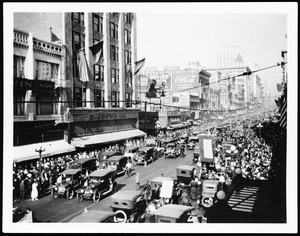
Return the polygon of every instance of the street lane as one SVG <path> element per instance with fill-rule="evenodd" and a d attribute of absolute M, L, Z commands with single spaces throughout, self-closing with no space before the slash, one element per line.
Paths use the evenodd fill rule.
<path fill-rule="evenodd" d="M 88 210 L 96 209 L 101 210 L 106 210 L 110 211 L 110 196 L 107 196 L 102 200 L 95 204 L 92 200 L 85 200 L 79 203 L 76 198 L 69 200 L 65 198 L 61 197 L 54 199 L 49 195 L 37 201 L 33 201 L 27 200 L 21 203 L 15 203 L 13 207 L 18 206 L 25 210 L 26 207 L 30 207 L 33 211 L 37 219 L 43 222 L 68 222 L 74 217 L 84 212 L 85 208 Z M 192 158 L 193 152 L 189 150 L 185 153 L 188 154 L 183 158 L 178 157 L 177 159 L 160 157 L 159 159 L 151 163 L 146 166 L 140 165 L 133 166 L 132 176 L 128 177 L 124 175 L 117 178 L 116 180 L 118 184 L 118 191 L 128 189 L 135 189 L 135 174 L 140 173 L 141 184 L 144 184 L 148 179 L 149 181 L 157 177 L 163 175 L 167 177 L 176 177 L 176 167 L 183 164 L 190 165 L 192 164 Z"/>

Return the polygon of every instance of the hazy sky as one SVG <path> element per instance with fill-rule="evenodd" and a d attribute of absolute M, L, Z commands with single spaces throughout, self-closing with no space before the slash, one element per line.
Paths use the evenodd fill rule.
<path fill-rule="evenodd" d="M 145 66 L 157 66 L 160 70 L 167 66 L 177 65 L 183 68 L 187 65 L 187 61 L 196 60 L 203 66 L 207 68 L 216 67 L 218 50 L 221 45 L 236 45 L 241 47 L 244 57 L 244 65 L 249 67 L 253 70 L 258 69 L 253 66 L 257 64 L 260 68 L 271 66 L 281 61 L 281 50 L 287 50 L 287 21 L 288 13 L 277 9 L 272 10 L 275 4 L 265 6 L 258 4 L 245 5 L 225 4 L 176 4 L 155 4 L 125 5 L 108 3 L 105 8 L 96 6 L 91 9 L 89 5 L 68 5 L 67 9 L 57 6 L 52 15 L 43 14 L 46 10 L 39 11 L 39 7 L 29 8 L 30 12 L 37 11 L 34 17 L 21 11 L 18 15 L 23 15 L 21 19 L 15 18 L 15 28 L 23 24 L 23 29 L 34 33 L 35 37 L 47 40 L 50 38 L 49 28 L 53 26 L 53 31 L 59 38 L 61 34 L 61 13 L 55 14 L 54 12 L 71 11 L 93 11 L 97 10 L 107 12 L 137 12 L 137 43 L 138 59 L 146 58 Z M 267 91 L 273 94 L 278 93 L 276 86 L 282 79 L 282 71 L 279 66 L 259 73 L 263 83 L 267 80 Z M 35 22 L 43 22 L 43 27 L 36 28 Z M 55 25 L 49 24 L 54 21 Z"/>
<path fill-rule="evenodd" d="M 187 60 L 197 60 L 202 65 L 207 68 L 216 67 L 217 63 L 217 51 L 221 45 L 240 45 L 244 55 L 244 64 L 248 66 L 254 70 L 255 63 L 261 68 L 271 66 L 281 61 L 281 50 L 286 50 L 287 40 L 284 35 L 287 33 L 287 14 L 228 14 L 224 13 L 220 14 L 190 13 L 165 13 L 145 13 L 137 14 L 138 38 L 138 58 L 146 57 L 146 62 L 145 66 L 158 66 L 161 70 L 166 65 L 178 65 L 183 67 L 187 65 Z M 281 69 L 278 67 L 260 73 L 261 78 L 268 81 L 268 90 L 273 93 L 276 92 L 276 83 L 281 81 Z"/>

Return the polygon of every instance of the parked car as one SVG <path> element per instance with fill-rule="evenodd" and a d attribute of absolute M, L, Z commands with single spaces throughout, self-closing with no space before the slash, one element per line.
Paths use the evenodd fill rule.
<path fill-rule="evenodd" d="M 89 174 L 89 179 L 86 185 L 76 191 L 77 193 L 77 197 L 78 201 L 82 201 L 84 199 L 93 199 L 94 202 L 98 202 L 106 195 L 110 193 L 113 193 L 117 191 L 117 183 L 115 180 L 115 171 L 110 169 L 99 169 Z"/>
<path fill-rule="evenodd" d="M 164 156 L 165 154 L 165 158 L 176 158 L 180 156 L 180 148 L 176 143 L 172 142 L 173 143 L 168 143 L 166 147 L 166 150 Z"/>
<path fill-rule="evenodd" d="M 137 159 L 137 164 L 145 164 L 145 161 L 148 165 L 149 162 L 153 162 L 154 160 L 154 148 L 152 147 L 141 147 L 140 149 L 139 147 Z"/>
<path fill-rule="evenodd" d="M 199 146 L 195 146 L 193 152 L 193 163 L 197 163 L 198 160 L 200 156 L 200 147 Z"/>
<path fill-rule="evenodd" d="M 142 193 L 141 191 L 131 190 L 124 190 L 116 193 L 111 196 L 111 207 L 112 211 L 116 213 L 115 221 L 121 223 L 131 222 L 129 223 L 137 222 L 144 222 L 144 215 L 147 205 L 147 204 L 146 200 L 142 197 Z"/>
<path fill-rule="evenodd" d="M 185 165 L 181 165 L 176 168 L 177 178 L 177 182 L 178 184 L 182 183 L 186 185 L 189 185 L 192 180 L 193 180 L 194 176 L 194 170 L 197 168 L 194 166 Z"/>
<path fill-rule="evenodd" d="M 116 222 L 114 220 L 116 214 L 115 212 L 98 210 L 91 210 L 87 212 L 84 212 L 78 216 L 74 217 L 69 223 L 112 223 Z"/>
<path fill-rule="evenodd" d="M 102 152 L 98 155 L 99 165 L 100 168 L 106 168 L 108 164 L 108 159 L 113 156 L 117 155 L 121 155 L 123 154 L 119 151 L 104 151 Z"/>
<path fill-rule="evenodd" d="M 207 208 L 211 207 L 214 203 L 216 194 L 221 188 L 221 182 L 218 180 L 204 180 L 202 184 L 202 197 L 201 204 L 205 207 Z"/>
<path fill-rule="evenodd" d="M 155 218 L 155 223 L 188 223 L 191 216 L 194 209 L 194 208 L 190 206 L 171 204 L 166 204 L 157 209 L 153 214 Z"/>
<path fill-rule="evenodd" d="M 197 143 L 199 143 L 199 139 L 198 136 L 191 136 L 189 139 L 188 144 L 188 148 L 189 150 L 193 150 Z"/>
<path fill-rule="evenodd" d="M 51 189 L 51 195 L 54 199 L 60 196 L 65 196 L 69 199 L 72 199 L 75 195 L 75 191 L 80 188 L 81 188 L 86 177 L 87 176 L 83 176 L 82 169 L 69 169 L 67 170 L 66 170 L 61 173 L 62 183 L 60 184 L 55 184 Z"/>
<path fill-rule="evenodd" d="M 90 173 L 95 170 L 97 169 L 96 163 L 97 159 L 95 158 L 82 158 L 74 161 L 70 162 L 67 169 L 82 169 L 83 173 L 87 173 L 86 172 Z"/>
<path fill-rule="evenodd" d="M 118 176 L 122 174 L 125 174 L 125 170 L 126 164 L 129 158 L 123 155 L 116 155 L 118 156 L 113 156 L 108 159 L 108 166 L 107 168 L 115 171 L 116 172 L 116 176 Z"/>

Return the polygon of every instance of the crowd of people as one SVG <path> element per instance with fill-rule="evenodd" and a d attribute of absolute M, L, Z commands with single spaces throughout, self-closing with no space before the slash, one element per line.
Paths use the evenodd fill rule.
<path fill-rule="evenodd" d="M 215 121 L 211 121 L 201 125 L 194 125 L 178 130 L 170 130 L 160 131 L 156 136 L 150 135 L 144 138 L 138 138 L 127 140 L 125 142 L 108 145 L 90 150 L 86 150 L 60 156 L 43 158 L 41 163 L 36 160 L 24 163 L 14 163 L 13 170 L 13 196 L 15 201 L 22 201 L 29 198 L 33 201 L 37 200 L 45 195 L 51 185 L 55 184 L 60 173 L 68 168 L 68 164 L 72 161 L 82 158 L 96 158 L 98 161 L 100 153 L 107 151 L 119 151 L 123 154 L 128 147 L 145 147 L 150 140 L 155 141 L 156 146 L 162 146 L 162 140 L 166 139 L 177 138 L 184 134 L 191 136 L 196 133 L 202 132 L 211 133 L 211 127 L 215 127 L 219 124 Z M 215 160 L 213 164 L 206 163 L 201 163 L 200 158 L 197 164 L 197 171 L 196 175 L 199 180 L 210 179 L 219 179 L 225 186 L 231 183 L 235 168 L 240 168 L 243 177 L 250 179 L 255 179 L 264 180 L 268 179 L 272 157 L 272 148 L 250 128 L 243 125 L 242 135 L 235 139 L 235 144 L 236 148 L 233 152 L 228 152 L 223 149 L 221 141 L 230 140 L 234 138 L 222 131 L 216 131 L 216 137 L 219 137 L 215 151 Z M 101 164 L 97 162 L 98 167 Z"/>

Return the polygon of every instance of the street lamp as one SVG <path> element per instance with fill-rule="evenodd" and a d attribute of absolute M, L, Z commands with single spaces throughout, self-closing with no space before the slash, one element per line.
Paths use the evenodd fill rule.
<path fill-rule="evenodd" d="M 43 148 L 42 144 L 40 144 L 37 146 L 39 147 L 34 150 L 39 153 L 39 173 L 41 178 L 42 176 L 41 177 L 42 172 L 41 170 L 42 156 L 42 152 L 46 151 L 45 150 L 45 148 Z"/>

